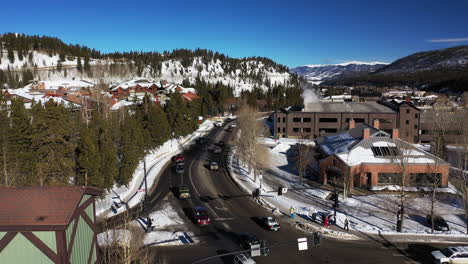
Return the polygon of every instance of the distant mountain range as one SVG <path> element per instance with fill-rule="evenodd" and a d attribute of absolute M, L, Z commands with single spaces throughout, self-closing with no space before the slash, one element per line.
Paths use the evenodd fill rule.
<path fill-rule="evenodd" d="M 456 70 L 468 66 L 468 46 L 458 46 L 450 48 L 416 53 L 397 60 L 390 64 L 378 70 L 374 73 L 379 74 L 404 73 L 406 74 L 416 72 L 430 71 L 444 69 L 444 70 L 451 69 Z"/>
<path fill-rule="evenodd" d="M 389 64 L 388 63 L 380 62 L 368 62 L 352 61 L 350 62 L 342 63 L 338 64 L 324 65 L 309 65 L 301 66 L 294 68 L 290 69 L 290 71 L 298 74 L 304 76 L 308 80 L 312 82 L 319 82 L 334 79 L 352 76 L 357 73 L 368 72 L 373 72 Z"/>

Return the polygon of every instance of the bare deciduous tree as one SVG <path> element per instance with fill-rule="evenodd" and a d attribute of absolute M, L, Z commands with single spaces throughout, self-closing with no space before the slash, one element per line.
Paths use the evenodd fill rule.
<path fill-rule="evenodd" d="M 249 173 L 254 169 L 254 181 L 257 182 L 257 176 L 255 168 L 257 162 L 256 158 L 260 156 L 256 154 L 259 150 L 259 146 L 257 142 L 257 137 L 267 135 L 268 129 L 263 122 L 263 120 L 258 120 L 259 117 L 257 109 L 247 105 L 243 105 L 238 113 L 239 133 L 235 143 L 238 148 L 239 153 L 243 161 L 248 165 Z"/>
<path fill-rule="evenodd" d="M 468 110 L 464 109 L 457 113 L 456 118 L 455 118 L 458 130 L 457 143 L 458 148 L 457 151 L 458 160 L 457 158 L 457 170 L 455 176 L 452 181 L 457 189 L 460 198 L 463 204 L 465 217 L 466 232 L 468 235 L 468 171 L 467 173 L 468 165 L 468 124 L 466 121 L 466 117 L 468 114 Z"/>
<path fill-rule="evenodd" d="M 301 183 L 305 176 L 307 168 L 308 168 L 313 160 L 315 152 L 314 151 L 313 147 L 307 144 L 307 141 L 304 137 L 303 139 L 299 139 L 297 144 L 297 148 L 294 159 L 296 168 L 298 171 L 299 176 Z"/>

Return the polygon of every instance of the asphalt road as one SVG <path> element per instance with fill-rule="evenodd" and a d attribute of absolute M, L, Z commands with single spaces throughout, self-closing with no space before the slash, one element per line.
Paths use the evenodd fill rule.
<path fill-rule="evenodd" d="M 204 258 L 241 250 L 238 240 L 238 234 L 244 232 L 254 234 L 261 240 L 266 240 L 271 249 L 269 255 L 255 258 L 256 263 L 395 263 L 429 263 L 428 254 L 435 247 L 423 245 L 410 245 L 406 244 L 394 245 L 375 241 L 371 239 L 357 242 L 350 242 L 331 239 L 323 239 L 320 246 L 312 247 L 306 251 L 299 251 L 296 243 L 298 238 L 310 236 L 291 225 L 286 217 L 276 217 L 282 228 L 277 232 L 267 231 L 258 224 L 258 218 L 269 215 L 268 211 L 254 202 L 250 194 L 245 194 L 232 180 L 223 166 L 217 171 L 210 171 L 207 167 L 208 162 L 215 160 L 222 166 L 224 165 L 224 154 L 215 154 L 207 150 L 215 143 L 222 140 L 227 143 L 231 135 L 222 128 L 215 128 L 208 136 L 207 142 L 190 146 L 186 149 L 185 172 L 181 175 L 175 173 L 172 166 L 168 166 L 162 173 L 158 185 L 152 194 L 153 202 L 159 202 L 163 194 L 175 199 L 173 195 L 162 188 L 172 189 L 183 183 L 189 186 L 192 198 L 188 200 L 177 200 L 180 207 L 185 210 L 195 206 L 205 206 L 213 221 L 210 226 L 204 227 L 198 227 L 185 216 L 187 224 L 201 242 L 195 245 L 171 247 L 160 246 L 152 248 L 160 259 L 164 259 L 169 263 L 191 263 Z M 232 257 L 216 257 L 201 263 L 232 263 Z"/>

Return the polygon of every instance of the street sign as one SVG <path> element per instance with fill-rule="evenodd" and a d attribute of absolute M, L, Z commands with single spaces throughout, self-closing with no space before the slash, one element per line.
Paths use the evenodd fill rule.
<path fill-rule="evenodd" d="M 308 248 L 307 242 L 307 238 L 298 238 L 298 248 L 300 251 L 303 250 L 307 250 Z"/>

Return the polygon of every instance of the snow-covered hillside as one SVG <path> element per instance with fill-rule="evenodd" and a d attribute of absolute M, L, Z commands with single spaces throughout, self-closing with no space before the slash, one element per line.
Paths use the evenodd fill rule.
<path fill-rule="evenodd" d="M 291 71 L 303 76 L 308 80 L 314 82 L 319 82 L 331 79 L 337 77 L 341 75 L 347 75 L 360 72 L 372 72 L 388 64 L 383 62 L 368 62 L 352 61 L 344 63 L 328 65 L 308 65 L 296 67 L 291 69 Z"/>
<path fill-rule="evenodd" d="M 59 56 L 55 55 L 51 56 L 37 51 L 32 51 L 32 56 L 26 53 L 21 61 L 16 50 L 14 56 L 15 58 L 12 64 L 8 58 L 6 50 L 4 50 L 1 59 L 0 70 L 15 72 L 21 72 L 28 69 L 33 72 L 35 79 L 44 80 L 85 79 L 89 79 L 95 82 L 102 80 L 108 83 L 117 84 L 123 81 L 134 78 L 139 77 L 150 79 L 155 81 L 166 80 L 169 82 L 180 83 L 186 78 L 193 83 L 197 77 L 204 80 L 209 83 L 216 83 L 220 82 L 234 88 L 234 92 L 237 96 L 243 90 L 252 90 L 256 87 L 266 90 L 270 86 L 281 85 L 288 86 L 291 82 L 292 75 L 288 72 L 283 72 L 270 66 L 265 65 L 262 61 L 254 59 L 242 61 L 234 70 L 232 66 L 219 60 L 212 60 L 207 63 L 200 57 L 196 57 L 192 60 L 192 64 L 185 68 L 180 60 L 166 60 L 161 63 L 161 69 L 154 69 L 147 65 L 138 75 L 135 67 L 129 66 L 130 62 L 90 59 L 91 71 L 91 75 L 77 69 L 77 59 L 68 57 L 62 63 L 61 70 L 57 67 L 59 63 Z M 83 57 L 81 60 L 83 64 Z"/>

